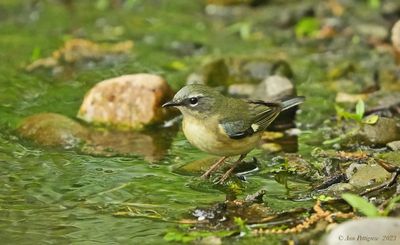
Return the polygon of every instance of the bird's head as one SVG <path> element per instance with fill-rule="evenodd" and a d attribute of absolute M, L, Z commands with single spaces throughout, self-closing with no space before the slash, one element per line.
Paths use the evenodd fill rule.
<path fill-rule="evenodd" d="M 192 116 L 198 118 L 204 118 L 213 114 L 218 107 L 218 103 L 223 99 L 223 95 L 211 88 L 204 85 L 196 84 L 192 84 L 184 87 L 178 91 L 172 100 L 162 105 L 162 107 L 168 107 L 172 106 L 178 108 L 182 112 L 183 116 Z"/>

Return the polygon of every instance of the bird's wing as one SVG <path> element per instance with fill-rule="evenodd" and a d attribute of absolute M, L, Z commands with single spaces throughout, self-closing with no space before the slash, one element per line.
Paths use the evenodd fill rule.
<path fill-rule="evenodd" d="M 233 139 L 241 139 L 252 135 L 257 132 L 263 131 L 278 115 L 282 108 L 280 103 L 267 102 L 261 101 L 247 101 L 247 111 L 239 113 L 223 119 L 218 122 L 228 136 Z"/>

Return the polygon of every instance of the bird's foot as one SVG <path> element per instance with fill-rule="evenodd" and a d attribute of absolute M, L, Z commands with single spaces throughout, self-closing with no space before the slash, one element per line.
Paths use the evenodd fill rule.
<path fill-rule="evenodd" d="M 219 184 L 224 184 L 227 179 L 229 179 L 229 177 L 230 177 L 232 173 L 235 168 L 233 167 L 231 168 L 222 175 L 221 178 L 220 178 L 214 183 Z"/>
<path fill-rule="evenodd" d="M 211 169 L 207 170 L 204 174 L 199 177 L 202 179 L 206 179 L 210 178 L 211 172 L 213 171 L 208 171 Z"/>
<path fill-rule="evenodd" d="M 233 171 L 237 168 L 237 165 L 238 167 L 244 158 L 245 158 L 246 154 L 242 154 L 239 158 L 229 169 L 229 170 L 225 172 L 223 176 L 217 181 L 215 183 L 219 184 L 223 184 L 231 175 Z"/>
<path fill-rule="evenodd" d="M 211 173 L 218 169 L 224 162 L 227 158 L 228 157 L 223 157 L 221 158 L 206 171 L 200 178 L 204 179 L 208 179 L 210 177 Z"/>

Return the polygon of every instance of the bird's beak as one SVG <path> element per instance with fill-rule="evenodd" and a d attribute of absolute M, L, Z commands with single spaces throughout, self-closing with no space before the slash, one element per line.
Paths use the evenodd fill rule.
<path fill-rule="evenodd" d="M 169 101 L 163 104 L 162 107 L 170 107 L 177 106 L 181 105 L 181 103 L 173 101 L 172 99 L 171 101 Z"/>

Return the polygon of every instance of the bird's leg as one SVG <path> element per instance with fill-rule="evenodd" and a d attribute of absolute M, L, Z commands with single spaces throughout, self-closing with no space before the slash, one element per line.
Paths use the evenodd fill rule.
<path fill-rule="evenodd" d="M 229 170 L 225 172 L 223 176 L 222 176 L 218 182 L 219 183 L 221 184 L 225 182 L 230 176 L 233 171 L 242 161 L 246 156 L 247 154 L 248 153 L 240 155 L 239 159 L 235 162 L 233 164 Z"/>
<path fill-rule="evenodd" d="M 201 177 L 201 178 L 205 179 L 209 178 L 210 174 L 214 171 L 221 165 L 225 162 L 224 161 L 229 157 L 225 156 L 221 158 L 208 169 Z"/>

